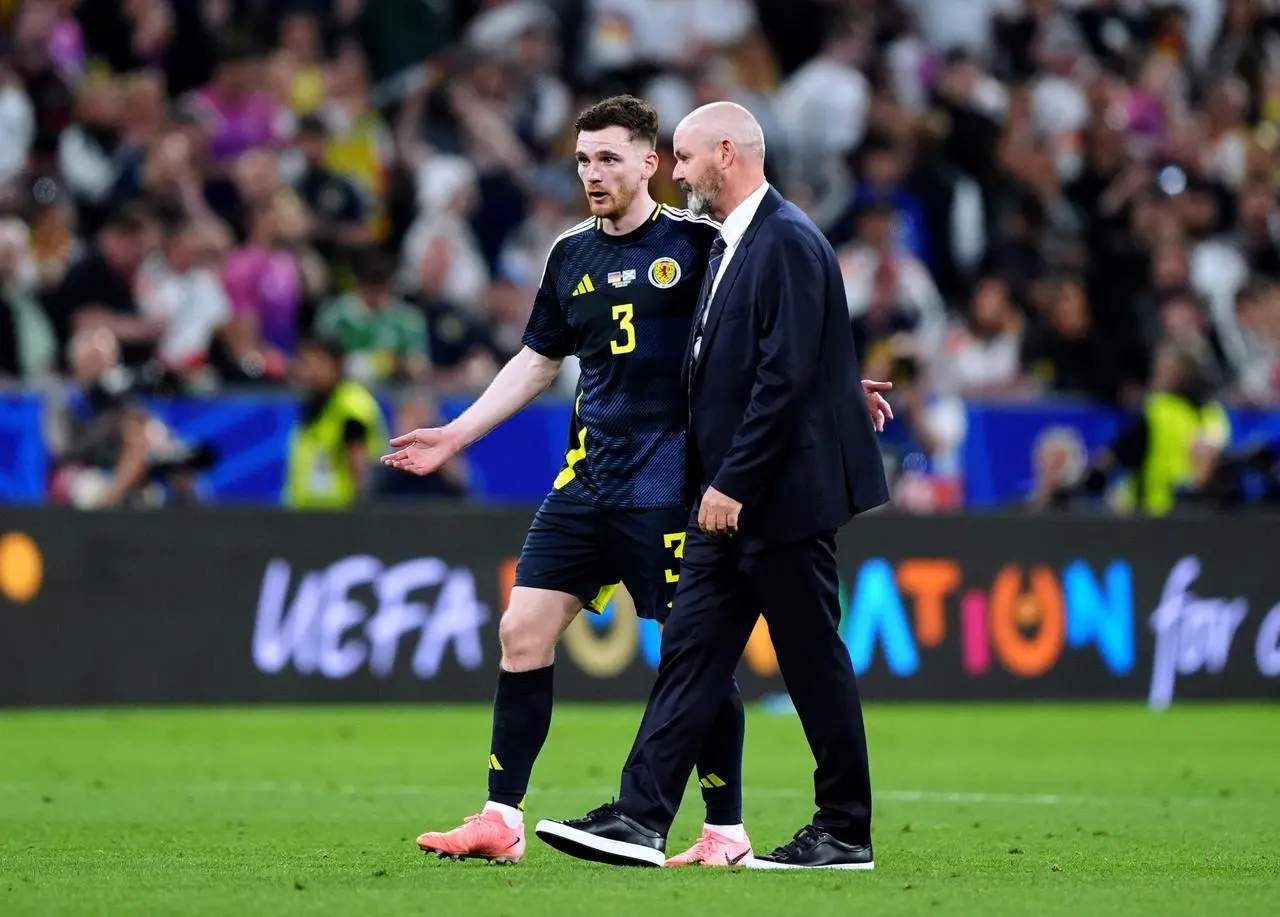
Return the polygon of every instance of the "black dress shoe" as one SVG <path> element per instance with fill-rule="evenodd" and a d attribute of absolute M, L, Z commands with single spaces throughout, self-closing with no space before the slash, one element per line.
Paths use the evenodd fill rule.
<path fill-rule="evenodd" d="M 661 867 L 665 861 L 665 838 L 641 825 L 610 803 L 592 811 L 582 818 L 564 821 L 542 820 L 535 826 L 535 834 L 548 845 L 566 854 L 580 859 L 612 865 Z"/>
<path fill-rule="evenodd" d="M 810 825 L 801 829 L 790 842 L 763 856 L 756 857 L 746 865 L 752 869 L 819 869 L 870 870 L 875 869 L 871 845 L 853 845 L 842 842 L 821 829 Z"/>

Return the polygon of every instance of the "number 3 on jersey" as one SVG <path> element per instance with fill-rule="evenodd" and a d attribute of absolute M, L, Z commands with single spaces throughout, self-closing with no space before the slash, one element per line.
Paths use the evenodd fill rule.
<path fill-rule="evenodd" d="M 674 548 L 674 556 L 678 562 L 683 560 L 686 532 L 678 532 L 663 535 L 664 547 L 670 549 Z M 679 563 L 674 569 L 668 568 L 665 572 L 666 583 L 676 583 L 679 579 Z"/>
<path fill-rule="evenodd" d="M 634 326 L 632 322 L 634 314 L 634 304 L 621 304 L 613 307 L 612 316 L 619 323 L 619 328 L 623 335 L 623 341 L 611 340 L 611 352 L 615 355 L 625 354 L 634 351 L 636 342 Z"/>

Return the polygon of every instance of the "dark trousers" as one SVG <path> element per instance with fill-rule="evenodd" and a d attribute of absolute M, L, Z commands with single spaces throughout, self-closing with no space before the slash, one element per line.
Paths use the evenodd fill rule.
<path fill-rule="evenodd" d="M 712 540 L 692 525 L 687 535 L 678 588 L 663 637 L 660 666 L 638 734 L 623 771 L 619 807 L 641 823 L 666 836 L 681 800 L 702 741 L 722 702 L 759 614 L 765 616 L 782 674 L 817 764 L 814 774 L 816 815 L 812 823 L 853 844 L 870 842 L 871 792 L 863 717 L 851 659 L 838 631 L 840 612 L 834 532 L 759 553 L 742 554 L 731 540 Z"/>

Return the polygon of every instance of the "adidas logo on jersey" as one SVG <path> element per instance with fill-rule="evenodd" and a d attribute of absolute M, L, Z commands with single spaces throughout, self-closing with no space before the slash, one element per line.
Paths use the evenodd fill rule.
<path fill-rule="evenodd" d="M 588 274 L 584 276 L 575 289 L 572 295 L 576 296 L 596 291 L 594 286 Z"/>

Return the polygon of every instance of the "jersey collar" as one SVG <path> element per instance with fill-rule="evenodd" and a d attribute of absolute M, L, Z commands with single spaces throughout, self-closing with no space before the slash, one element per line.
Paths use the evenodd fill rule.
<path fill-rule="evenodd" d="M 662 212 L 663 205 L 658 203 L 649 217 L 637 227 L 629 232 L 621 235 L 615 235 L 607 233 L 603 230 L 603 222 L 601 218 L 595 218 L 595 229 L 598 237 L 609 244 L 624 245 L 637 241 L 650 231 L 657 223 Z"/>

